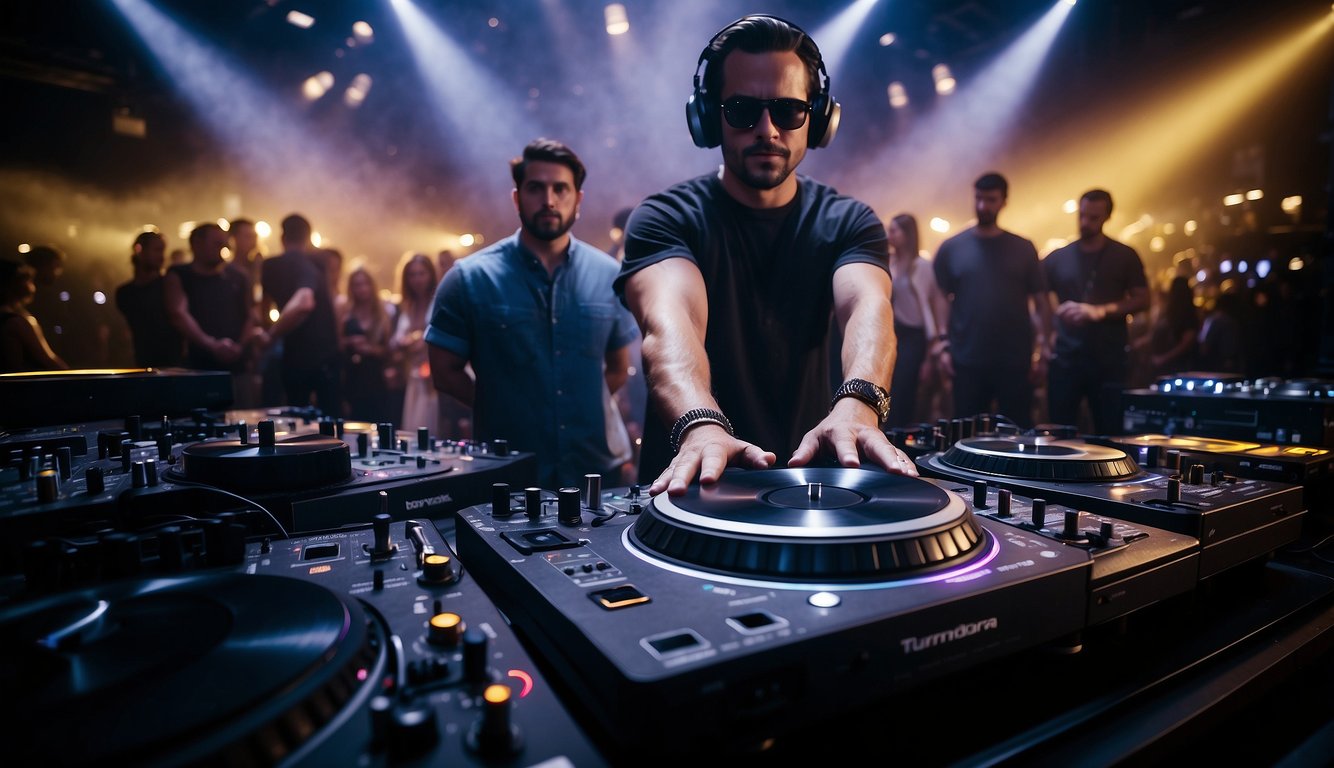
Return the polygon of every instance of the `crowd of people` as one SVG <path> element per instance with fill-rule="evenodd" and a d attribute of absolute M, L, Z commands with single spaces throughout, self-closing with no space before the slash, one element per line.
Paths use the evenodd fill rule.
<path fill-rule="evenodd" d="M 1153 290 L 1138 252 L 1103 232 L 1115 206 L 1109 191 L 1089 188 L 1078 201 L 1077 238 L 1041 259 L 1032 241 L 999 225 L 1011 188 L 1002 173 L 985 172 L 973 183 L 975 225 L 945 240 L 931 258 L 922 251 L 916 217 L 904 211 L 882 222 L 869 206 L 795 171 L 807 151 L 829 145 L 841 117 L 818 48 L 806 32 L 774 16 L 747 16 L 718 32 L 700 57 L 687 114 L 691 136 L 699 147 L 721 147 L 721 170 L 680 183 L 616 215 L 611 256 L 570 235 L 583 199 L 585 167 L 570 146 L 548 139 L 536 139 L 509 165 L 519 227 L 514 235 L 465 258 L 410 252 L 398 262 L 397 301 L 388 301 L 367 264 L 344 265 L 340 251 L 314 246 L 310 221 L 294 213 L 281 222 L 281 254 L 264 255 L 252 220 L 200 225 L 189 234 L 189 259 L 169 259 L 163 235 L 144 231 L 131 244 L 132 279 L 115 290 L 115 304 L 131 331 L 136 365 L 230 371 L 236 406 L 311 405 L 327 414 L 429 430 L 440 438 L 503 438 L 538 455 L 539 481 L 549 487 L 575 484 L 587 472 L 649 484 L 651 492 L 682 493 L 693 481 L 714 482 L 726 467 L 803 466 L 823 457 L 849 467 L 871 462 L 891 472 L 916 475 L 912 462 L 885 437 L 890 428 L 985 412 L 999 413 L 1024 427 L 1045 420 L 1103 434 L 1116 431 L 1118 391 L 1170 373 L 1194 370 L 1292 376 L 1299 352 L 1263 335 L 1300 320 L 1288 284 L 1275 279 L 1252 290 L 1234 283 L 1205 296 L 1184 272 Z M 67 320 L 33 304 L 42 287 L 58 282 L 66 260 L 60 250 L 41 246 L 20 261 L 0 261 L 3 371 L 66 369 L 48 330 Z"/>

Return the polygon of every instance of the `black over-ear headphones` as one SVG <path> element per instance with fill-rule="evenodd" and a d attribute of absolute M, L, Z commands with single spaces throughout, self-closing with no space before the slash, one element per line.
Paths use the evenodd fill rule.
<path fill-rule="evenodd" d="M 705 85 L 705 73 L 709 67 L 715 66 L 713 48 L 719 38 L 747 20 L 768 18 L 786 24 L 810 40 L 816 51 L 816 60 L 820 77 L 819 89 L 811 98 L 807 147 L 814 149 L 828 146 L 837 131 L 841 114 L 841 106 L 830 96 L 830 80 L 821 55 L 813 39 L 794 23 L 775 16 L 752 15 L 739 18 L 716 33 L 700 54 L 695 72 L 693 92 L 686 105 L 687 123 L 695 145 L 702 148 L 718 147 L 721 143 L 721 94 L 710 94 Z"/>

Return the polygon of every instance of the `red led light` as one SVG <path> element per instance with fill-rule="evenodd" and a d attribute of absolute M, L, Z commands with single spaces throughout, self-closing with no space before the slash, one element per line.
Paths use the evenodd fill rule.
<path fill-rule="evenodd" d="M 516 678 L 522 682 L 522 687 L 519 693 L 519 698 L 524 698 L 533 690 L 533 678 L 526 672 L 519 669 L 511 669 L 506 672 L 509 677 Z"/>

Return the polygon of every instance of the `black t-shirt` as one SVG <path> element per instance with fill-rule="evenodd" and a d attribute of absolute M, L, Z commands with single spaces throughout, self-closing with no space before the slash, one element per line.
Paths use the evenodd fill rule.
<path fill-rule="evenodd" d="M 314 309 L 300 324 L 285 336 L 283 346 L 283 365 L 295 370 L 311 370 L 336 361 L 339 355 L 335 314 L 326 279 L 321 269 L 303 253 L 290 252 L 264 261 L 262 279 L 265 294 L 273 300 L 280 311 L 300 288 L 307 287 L 312 289 L 315 299 Z"/>
<path fill-rule="evenodd" d="M 1095 304 L 1107 304 L 1121 301 L 1131 289 L 1148 287 L 1143 266 L 1137 253 L 1129 246 L 1108 238 L 1103 248 L 1097 252 L 1085 253 L 1076 241 L 1049 254 L 1042 264 L 1048 288 L 1056 293 L 1059 302 L 1071 301 Z M 1057 333 L 1055 352 L 1058 359 L 1088 357 L 1095 359 L 1124 358 L 1128 335 L 1125 316 L 1109 316 L 1102 321 L 1075 327 L 1055 320 Z"/>
<path fill-rule="evenodd" d="M 799 192 L 793 204 L 777 211 L 748 209 L 730 197 L 714 173 L 687 181 L 645 200 L 628 219 L 624 261 L 615 288 L 624 301 L 624 285 L 630 274 L 669 258 L 687 258 L 698 266 L 706 286 L 709 311 L 705 342 L 714 395 L 739 437 L 776 453 L 781 463 L 794 451 L 802 436 L 827 414 L 830 396 L 828 334 L 832 309 L 832 275 L 837 268 L 850 263 L 870 263 L 887 269 L 887 243 L 883 227 L 870 207 L 810 178 L 799 177 Z M 646 419 L 640 477 L 654 479 L 671 460 L 666 426 L 657 415 Z"/>
<path fill-rule="evenodd" d="M 190 263 L 171 266 L 169 272 L 177 275 L 188 303 L 188 312 L 202 330 L 211 337 L 239 340 L 246 323 L 251 299 L 251 290 L 249 282 L 244 275 L 235 270 L 225 268 L 215 274 L 203 274 L 194 270 Z M 205 349 L 189 344 L 187 354 L 189 367 L 208 370 L 228 370 L 239 368 L 240 363 L 221 364 Z"/>
<path fill-rule="evenodd" d="M 971 228 L 946 240 L 940 247 L 933 265 L 938 285 L 946 295 L 952 294 L 949 319 L 951 355 L 955 362 L 968 366 L 999 365 L 1010 367 L 1027 366 L 1032 350 L 1033 331 L 1029 313 L 1029 296 L 1035 294 L 1045 301 L 1045 285 L 1037 253 L 1031 241 L 1006 231 L 994 236 L 982 237 Z"/>
<path fill-rule="evenodd" d="M 183 360 L 183 337 L 168 319 L 164 300 L 163 279 L 159 277 L 147 283 L 128 282 L 118 288 L 115 295 L 116 306 L 124 316 L 131 331 L 136 364 L 145 367 L 168 367 L 181 365 Z"/>

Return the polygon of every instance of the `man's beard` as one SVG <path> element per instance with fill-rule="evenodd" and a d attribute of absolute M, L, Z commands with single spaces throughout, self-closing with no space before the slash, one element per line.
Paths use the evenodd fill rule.
<path fill-rule="evenodd" d="M 767 190 L 776 188 L 785 182 L 794 170 L 789 163 L 791 155 L 790 151 L 778 146 L 757 144 L 748 147 L 741 151 L 739 161 L 733 169 L 739 178 L 745 185 L 758 190 Z M 759 172 L 751 172 L 747 162 L 751 155 L 761 151 L 781 153 L 782 166 L 775 170 L 767 170 Z M 778 158 L 769 158 L 771 163 Z"/>
<path fill-rule="evenodd" d="M 524 230 L 537 239 L 545 241 L 552 241 L 558 239 L 567 233 L 573 224 L 573 216 L 568 222 L 558 213 L 554 214 L 555 218 L 544 214 L 554 213 L 547 211 L 541 211 L 522 220 Z"/>
<path fill-rule="evenodd" d="M 987 227 L 995 225 L 997 220 L 997 214 L 989 211 L 978 211 L 977 216 L 978 225 L 981 226 Z"/>

